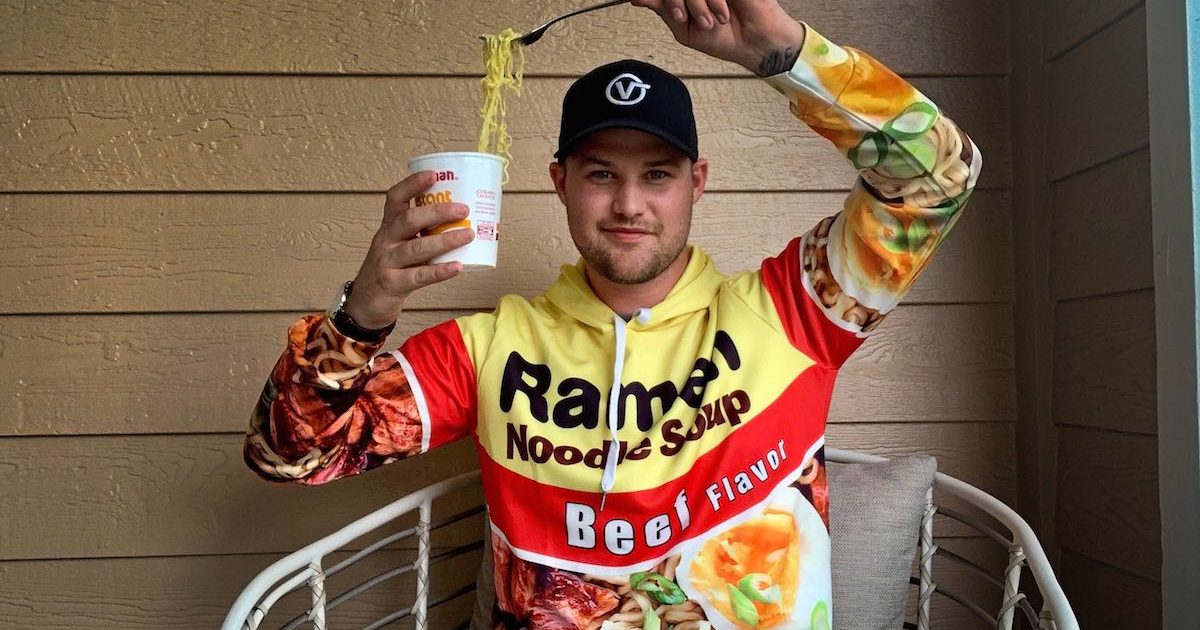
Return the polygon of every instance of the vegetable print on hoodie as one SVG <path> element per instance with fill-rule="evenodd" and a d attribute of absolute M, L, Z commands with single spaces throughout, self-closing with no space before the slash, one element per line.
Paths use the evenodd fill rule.
<path fill-rule="evenodd" d="M 582 263 L 566 267 L 546 293 L 530 301 L 507 295 L 493 312 L 455 319 L 418 334 L 392 352 L 342 336 L 322 314 L 305 317 L 290 327 L 288 348 L 275 366 L 253 416 L 244 451 L 248 464 L 265 478 L 318 485 L 468 437 L 476 443 L 491 520 L 497 627 L 550 629 L 631 628 L 720 629 L 827 628 L 831 625 L 828 508 L 823 446 L 828 407 L 838 369 L 905 294 L 958 218 L 981 170 L 980 154 L 969 138 L 924 95 L 864 52 L 837 46 L 809 28 L 801 56 L 792 69 L 767 81 L 789 99 L 792 113 L 838 147 L 860 174 L 842 208 L 754 270 L 723 277 L 705 253 L 693 247 L 683 276 L 663 302 L 624 321 L 596 298 L 585 280 Z"/>

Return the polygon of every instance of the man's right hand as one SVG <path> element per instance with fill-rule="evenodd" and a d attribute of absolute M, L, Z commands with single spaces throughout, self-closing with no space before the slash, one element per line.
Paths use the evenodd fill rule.
<path fill-rule="evenodd" d="M 419 235 L 424 231 L 436 226 L 466 218 L 470 209 L 464 204 L 446 203 L 417 206 L 412 204 L 413 198 L 436 182 L 434 171 L 423 171 L 411 175 L 388 190 L 381 225 L 372 240 L 370 248 L 354 282 L 345 310 L 360 326 L 370 329 L 382 329 L 395 321 L 407 296 L 419 288 L 447 280 L 461 273 L 461 263 L 428 264 L 431 259 L 469 243 L 474 237 L 473 231 L 461 229 L 430 236 Z"/>

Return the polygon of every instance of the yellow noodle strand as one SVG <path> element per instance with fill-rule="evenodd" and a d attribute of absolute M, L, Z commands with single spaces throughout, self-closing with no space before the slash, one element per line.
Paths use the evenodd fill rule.
<path fill-rule="evenodd" d="M 484 35 L 484 48 L 486 73 L 482 81 L 483 103 L 480 114 L 483 121 L 476 151 L 496 154 L 504 158 L 504 183 L 508 183 L 508 165 L 511 160 L 511 138 L 507 130 L 505 92 L 509 91 L 520 97 L 522 89 L 524 61 L 524 48 L 516 41 L 521 35 L 509 27 L 497 35 Z"/>

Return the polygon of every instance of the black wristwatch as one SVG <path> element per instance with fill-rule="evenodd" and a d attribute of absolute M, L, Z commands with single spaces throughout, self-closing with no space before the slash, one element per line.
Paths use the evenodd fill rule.
<path fill-rule="evenodd" d="M 346 312 L 344 308 L 353 288 L 353 280 L 346 282 L 329 313 L 330 319 L 335 329 L 341 334 L 354 340 L 366 343 L 377 343 L 384 340 L 395 328 L 395 322 L 381 329 L 370 329 L 362 327 Z"/>

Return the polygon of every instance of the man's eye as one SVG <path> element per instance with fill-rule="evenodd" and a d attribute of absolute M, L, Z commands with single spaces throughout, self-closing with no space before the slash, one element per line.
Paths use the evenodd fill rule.
<path fill-rule="evenodd" d="M 604 170 L 597 170 L 589 173 L 588 177 L 591 179 L 601 180 L 610 179 L 612 176 L 611 172 Z"/>
<path fill-rule="evenodd" d="M 671 175 L 668 172 L 660 170 L 654 170 L 647 173 L 647 177 L 652 180 L 656 180 L 665 179 Z"/>

